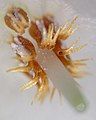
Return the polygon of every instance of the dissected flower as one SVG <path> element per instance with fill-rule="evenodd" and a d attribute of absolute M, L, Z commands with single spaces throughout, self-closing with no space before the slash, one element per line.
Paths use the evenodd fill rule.
<path fill-rule="evenodd" d="M 16 32 L 20 34 L 22 34 L 26 31 L 25 30 L 29 25 L 29 19 L 27 14 L 22 8 L 18 8 L 13 6 L 10 8 L 9 8 L 4 18 L 6 25 L 10 28 Z"/>
<path fill-rule="evenodd" d="M 72 45 L 71 45 L 67 48 L 62 48 L 62 40 L 63 42 L 66 40 L 74 33 L 77 28 L 75 21 L 76 21 L 77 17 L 76 17 L 70 22 L 65 23 L 63 26 L 57 25 L 58 23 L 55 22 L 54 17 L 55 16 L 49 15 L 45 15 L 40 17 L 42 18 L 35 18 L 34 22 L 32 19 L 30 26 L 29 28 L 29 19 L 26 12 L 23 9 L 15 7 L 11 7 L 7 12 L 6 16 L 4 17 L 6 25 L 10 28 L 12 29 L 19 34 L 23 34 L 24 33 L 26 28 L 28 27 L 29 29 L 29 33 L 33 39 L 37 42 L 39 48 L 44 50 L 45 49 L 51 50 L 51 51 L 55 53 L 64 66 L 66 68 L 64 72 L 67 73 L 66 71 L 68 70 L 71 74 L 69 77 L 70 79 L 72 78 L 72 80 L 70 83 L 66 81 L 67 85 L 70 85 L 72 90 L 75 91 L 74 95 L 79 97 L 78 98 L 76 101 L 79 101 L 79 103 L 85 105 L 84 99 L 83 98 L 77 86 L 75 86 L 75 83 L 72 77 L 78 78 L 83 76 L 87 73 L 83 72 L 82 72 L 78 69 L 82 66 L 84 66 L 86 65 L 85 61 L 88 59 L 74 60 L 71 59 L 71 54 L 78 52 L 87 45 L 82 45 L 78 47 L 75 47 L 77 42 L 76 40 Z M 38 89 L 36 94 L 36 98 L 40 100 L 42 102 L 47 94 L 50 92 L 49 82 L 48 77 L 45 71 L 37 61 L 36 59 L 37 55 L 36 50 L 35 52 L 35 47 L 32 43 L 32 42 L 20 35 L 17 35 L 15 38 L 13 35 L 9 42 L 12 48 L 16 55 L 16 59 L 17 59 L 24 65 L 18 67 L 9 69 L 8 71 L 15 72 L 21 72 L 25 74 L 25 75 L 29 77 L 30 81 L 22 86 L 21 89 L 24 90 L 28 89 L 34 86 L 37 86 Z M 51 98 L 52 98 L 55 90 L 54 86 L 51 94 Z M 69 99 L 70 98 L 70 94 L 66 97 Z M 77 105 L 77 103 L 75 104 L 73 100 L 73 105 Z M 74 97 L 71 99 L 74 100 Z M 66 89 L 67 88 L 63 89 L 66 90 Z"/>

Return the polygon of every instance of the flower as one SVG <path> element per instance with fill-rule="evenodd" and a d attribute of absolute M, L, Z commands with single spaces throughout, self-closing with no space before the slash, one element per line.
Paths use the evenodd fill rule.
<path fill-rule="evenodd" d="M 13 34 L 12 42 L 10 42 L 12 49 L 14 46 L 13 44 L 15 43 L 15 52 L 19 61 L 22 62 L 24 66 L 10 69 L 9 71 L 18 72 L 18 71 L 22 72 L 28 76 L 32 78 L 31 79 L 26 85 L 25 83 L 22 89 L 28 89 L 35 85 L 37 86 L 38 90 L 37 94 L 35 95 L 37 96 L 39 100 L 43 101 L 48 92 L 50 92 L 49 79 L 48 81 L 49 76 L 50 78 L 54 77 L 53 73 L 58 70 L 60 70 L 61 71 L 57 74 L 61 80 L 55 80 L 51 79 L 52 83 L 53 83 L 55 88 L 59 90 L 62 94 L 64 94 L 68 101 L 77 109 L 79 109 L 77 107 L 83 106 L 83 110 L 85 109 L 86 105 L 85 99 L 84 98 L 78 87 L 77 83 L 75 82 L 73 78 L 81 77 L 84 75 L 84 71 L 83 73 L 79 71 L 79 69 L 83 64 L 85 67 L 86 63 L 84 62 L 88 59 L 84 59 L 78 60 L 73 61 L 70 55 L 74 53 L 79 51 L 87 45 L 82 45 L 78 47 L 75 48 L 77 41 L 71 45 L 67 48 L 62 48 L 62 42 L 64 42 L 74 33 L 77 28 L 75 24 L 77 17 L 70 21 L 65 22 L 65 24 L 61 25 L 56 20 L 56 15 L 58 14 L 51 13 L 51 15 L 46 14 L 47 12 L 44 13 L 40 16 L 36 16 L 36 18 L 33 14 L 33 19 L 29 18 L 26 11 L 23 11 L 26 13 L 26 17 L 22 15 L 18 12 L 16 11 L 15 21 L 16 21 L 14 25 L 13 22 L 13 17 L 12 13 L 13 9 L 12 7 L 11 16 L 9 15 L 10 13 L 10 9 L 4 17 L 9 16 L 11 21 L 10 23 L 12 26 L 5 24 L 12 29 L 14 29 L 17 34 L 16 38 L 18 40 L 14 42 L 15 38 Z M 42 63 L 38 62 L 39 60 L 35 57 L 38 57 L 38 54 L 37 49 L 35 52 L 35 46 L 32 44 L 32 41 L 22 36 L 25 32 L 25 28 L 29 28 L 29 33 L 31 37 L 35 40 L 38 45 L 38 48 L 42 57 L 43 51 L 45 56 L 46 53 L 48 58 L 48 63 L 47 68 L 48 66 L 49 71 L 44 70 L 44 67 L 42 67 Z M 54 62 L 56 62 L 56 65 L 51 65 L 51 67 L 49 66 L 50 62 L 52 59 L 50 54 L 51 52 L 54 57 Z M 19 7 L 13 7 L 17 9 L 15 10 L 22 9 Z M 30 25 L 29 27 L 29 19 L 31 20 Z M 21 20 L 19 20 L 17 16 L 19 16 Z M 51 68 L 54 67 L 54 72 Z M 19 26 L 18 28 L 18 23 L 20 23 Z M 54 88 L 52 93 L 53 94 L 54 92 Z M 28 20 L 24 18 L 26 18 L 27 16 Z M 6 20 L 5 18 L 5 22 L 6 24 Z M 61 76 L 64 74 L 62 78 Z M 29 73 L 34 72 L 31 74 Z M 66 79 L 63 78 L 64 76 Z M 40 71 L 40 72 L 37 71 L 41 70 Z M 47 53 L 46 51 L 47 48 Z M 45 62 L 46 64 L 46 59 Z M 35 77 L 34 75 L 35 72 Z"/>

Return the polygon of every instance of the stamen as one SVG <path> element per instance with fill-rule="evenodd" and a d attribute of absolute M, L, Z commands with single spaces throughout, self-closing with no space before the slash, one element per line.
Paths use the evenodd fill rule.
<path fill-rule="evenodd" d="M 35 77 L 30 81 L 22 86 L 21 89 L 21 90 L 25 90 L 29 89 L 37 84 L 38 80 L 38 76 L 36 77 Z"/>
<path fill-rule="evenodd" d="M 61 40 L 65 40 L 74 33 L 77 29 L 77 28 L 76 26 L 74 30 L 74 25 L 77 18 L 76 16 L 72 21 L 72 22 L 68 24 L 67 22 L 64 26 L 65 27 L 61 27 L 61 29 L 59 33 L 58 39 Z"/>
<path fill-rule="evenodd" d="M 22 9 L 21 8 L 11 7 L 7 12 L 4 18 L 5 22 L 8 27 L 12 29 L 16 32 L 20 34 L 22 34 L 26 31 L 25 30 L 29 25 L 29 19 L 26 12 Z"/>
<path fill-rule="evenodd" d="M 43 48 L 47 48 L 51 50 L 54 49 L 56 42 L 58 39 L 57 39 L 60 31 L 60 27 L 56 32 L 55 34 L 54 31 L 54 25 L 53 24 L 49 25 L 49 27 L 47 37 L 41 44 L 42 49 Z"/>
<path fill-rule="evenodd" d="M 80 40 L 78 40 L 74 42 L 69 46 L 71 47 L 64 49 L 60 49 L 62 50 L 58 52 L 58 55 L 63 56 L 71 55 L 72 54 L 78 52 L 82 49 L 86 47 L 87 45 L 88 44 L 80 45 L 80 46 L 75 48 L 75 46 L 78 42 Z"/>

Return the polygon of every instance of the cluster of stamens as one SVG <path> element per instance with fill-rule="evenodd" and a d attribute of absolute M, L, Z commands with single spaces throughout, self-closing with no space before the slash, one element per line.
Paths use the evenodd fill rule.
<path fill-rule="evenodd" d="M 74 77 L 78 77 L 82 76 L 82 73 L 79 74 L 79 70 L 78 67 L 82 65 L 85 65 L 85 60 L 77 60 L 73 61 L 70 56 L 70 54 L 80 51 L 81 49 L 85 47 L 85 45 L 82 45 L 76 48 L 75 47 L 77 41 L 72 44 L 69 48 L 66 48 L 62 49 L 61 46 L 61 41 L 63 41 L 70 37 L 75 31 L 77 28 L 75 24 L 77 17 L 75 17 L 72 21 L 67 23 L 63 26 L 56 26 L 53 19 L 50 19 L 50 15 L 48 16 L 45 15 L 43 16 L 39 19 L 35 19 L 35 23 L 34 21 L 28 22 L 30 21 L 27 14 L 24 10 L 20 8 L 13 7 L 11 8 L 10 8 L 4 18 L 5 20 L 6 25 L 17 33 L 20 34 L 15 37 L 13 36 L 11 40 L 10 39 L 10 44 L 12 48 L 15 52 L 18 60 L 23 63 L 23 66 L 18 67 L 10 69 L 9 71 L 14 72 L 21 72 L 29 76 L 30 80 L 28 83 L 23 85 L 22 88 L 23 90 L 28 89 L 35 85 L 38 89 L 38 91 L 36 95 L 37 96 L 39 100 L 43 100 L 49 91 L 49 87 L 48 80 L 46 73 L 36 60 L 36 53 L 35 48 L 31 41 L 30 41 L 22 36 L 19 35 L 22 35 L 24 33 L 26 28 L 29 28 L 29 33 L 34 40 L 36 40 L 37 43 L 39 48 L 45 49 L 52 50 L 57 56 L 61 61 L 63 64 L 69 71 L 72 75 Z M 29 25 L 30 23 L 30 27 Z"/>

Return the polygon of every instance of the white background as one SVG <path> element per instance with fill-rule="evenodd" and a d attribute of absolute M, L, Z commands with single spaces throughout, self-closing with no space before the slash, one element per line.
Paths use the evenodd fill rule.
<path fill-rule="evenodd" d="M 63 99 L 62 105 L 60 102 L 58 94 L 56 93 L 55 97 L 54 97 L 52 102 L 51 103 L 48 99 L 42 105 L 37 102 L 32 105 L 31 106 L 32 98 L 35 89 L 34 88 L 24 92 L 21 92 L 19 88 L 24 82 L 28 80 L 28 78 L 27 78 L 21 74 L 17 73 L 16 74 L 10 73 L 6 73 L 6 70 L 12 66 L 14 66 L 18 65 L 16 61 L 12 58 L 14 55 L 11 49 L 7 43 L 8 38 L 9 36 L 8 29 L 3 27 L 0 23 L 0 120 L 53 120 L 96 120 L 96 19 L 96 0 L 67 0 L 63 2 L 62 0 L 47 0 L 48 3 L 46 7 L 46 11 L 49 11 L 55 14 L 57 21 L 61 23 L 62 25 L 65 15 L 67 19 L 68 18 L 74 17 L 74 15 L 76 15 L 80 16 L 78 22 L 80 27 L 78 31 L 74 36 L 70 38 L 72 40 L 77 38 L 80 37 L 81 41 L 79 42 L 83 43 L 87 43 L 88 45 L 86 48 L 79 53 L 73 56 L 74 59 L 77 58 L 83 57 L 94 58 L 88 62 L 87 61 L 88 65 L 85 69 L 91 73 L 91 74 L 79 80 L 78 81 L 81 87 L 83 92 L 87 99 L 89 105 L 88 106 L 86 111 L 82 113 L 77 112 L 69 105 L 65 99 Z M 34 17 L 34 13 L 37 16 L 42 14 L 42 10 L 43 12 L 45 10 L 44 5 L 42 5 L 40 0 L 21 0 L 21 4 L 26 4 L 31 12 L 31 13 Z M 17 4 L 16 0 L 0 0 L 0 5 L 1 23 L 3 23 L 2 20 L 2 16 L 5 12 L 8 6 L 12 4 L 12 3 Z M 70 7 L 71 5 L 71 8 L 69 7 L 65 9 L 65 5 L 66 1 Z"/>

